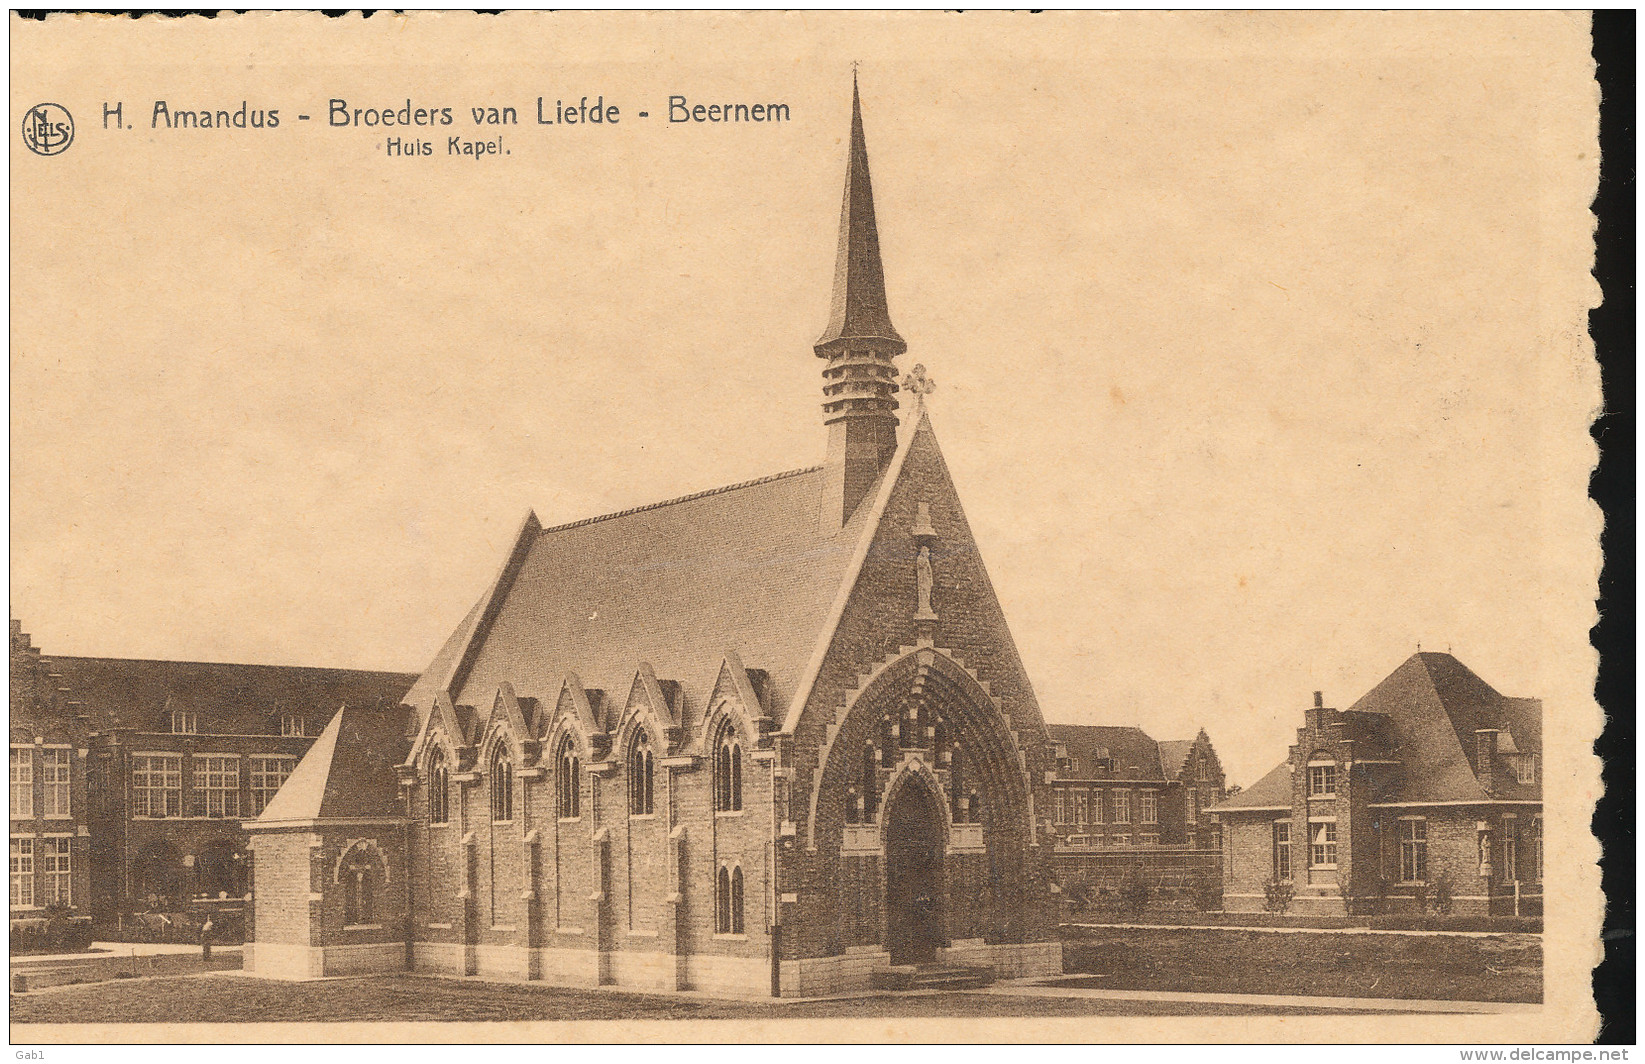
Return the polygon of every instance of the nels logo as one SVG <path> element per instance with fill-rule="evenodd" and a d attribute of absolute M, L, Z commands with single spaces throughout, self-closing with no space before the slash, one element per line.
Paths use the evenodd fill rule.
<path fill-rule="evenodd" d="M 74 125 L 72 117 L 66 108 L 53 103 L 40 103 L 29 109 L 25 114 L 22 126 L 22 136 L 25 146 L 34 153 L 46 156 L 60 154 L 68 148 L 74 138 Z"/>

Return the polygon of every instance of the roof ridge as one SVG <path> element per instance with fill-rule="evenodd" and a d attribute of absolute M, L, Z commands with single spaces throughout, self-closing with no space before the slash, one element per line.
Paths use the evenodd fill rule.
<path fill-rule="evenodd" d="M 641 512 L 653 510 L 714 495 L 772 482 L 821 470 L 822 465 L 814 465 L 698 492 L 674 498 L 560 524 L 542 529 L 539 535 L 563 531 Z"/>
<path fill-rule="evenodd" d="M 62 654 L 42 654 L 42 661 L 114 662 L 171 665 L 198 666 L 229 668 L 253 668 L 298 671 L 390 676 L 419 676 L 416 672 L 388 669 L 364 669 L 341 666 L 325 666 L 183 659 L 157 658 L 140 658 L 109 656 Z"/>

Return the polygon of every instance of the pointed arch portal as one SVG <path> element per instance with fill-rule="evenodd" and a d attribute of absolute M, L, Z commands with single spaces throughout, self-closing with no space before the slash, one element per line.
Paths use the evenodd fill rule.
<path fill-rule="evenodd" d="M 944 853 L 943 814 L 940 802 L 925 781 L 914 777 L 899 789 L 886 813 L 886 896 L 887 942 L 893 965 L 926 963 L 935 960 L 937 949 L 945 944 L 943 903 L 944 895 Z"/>

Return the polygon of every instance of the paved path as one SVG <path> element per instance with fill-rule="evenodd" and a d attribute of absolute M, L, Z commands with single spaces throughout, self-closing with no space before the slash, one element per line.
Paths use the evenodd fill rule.
<path fill-rule="evenodd" d="M 1269 1007 L 1288 1007 L 1326 1011 L 1359 1011 L 1437 1013 L 1514 1013 L 1539 1011 L 1542 1006 L 1536 1003 L 1517 1003 L 1333 997 L 1298 995 L 1274 995 L 1106 989 L 1048 986 L 1016 981 L 1003 981 L 978 992 L 1015 997 L 1057 997 L 1120 1001 L 1170 1002 Z"/>
<path fill-rule="evenodd" d="M 1513 937 L 1541 939 L 1538 932 L 1508 931 L 1400 930 L 1355 927 L 1337 928 L 1220 925 L 1193 925 L 1126 923 L 1063 923 L 1062 927 L 1102 930 L 1231 931 L 1242 931 L 1272 933 L 1370 935 L 1430 937 L 1455 937 L 1476 938 Z"/>
<path fill-rule="evenodd" d="M 114 958 L 124 958 L 179 954 L 200 954 L 201 947 L 197 944 L 101 942 L 94 942 L 90 952 L 48 955 L 28 955 L 12 956 L 10 964 L 14 967 L 39 963 L 56 963 Z M 213 945 L 214 953 L 239 953 L 242 947 L 237 945 Z"/>

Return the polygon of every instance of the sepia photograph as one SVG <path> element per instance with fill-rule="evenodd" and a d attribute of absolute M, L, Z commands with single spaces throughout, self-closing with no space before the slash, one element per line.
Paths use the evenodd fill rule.
<path fill-rule="evenodd" d="M 1587 12 L 250 13 L 215 16 L 11 15 L 10 1027 L 13 1043 L 574 1041 L 1591 1042 L 1600 920 L 1595 611 L 1601 516 L 1587 495 L 1601 382 L 1590 337 L 1599 103 Z"/>

